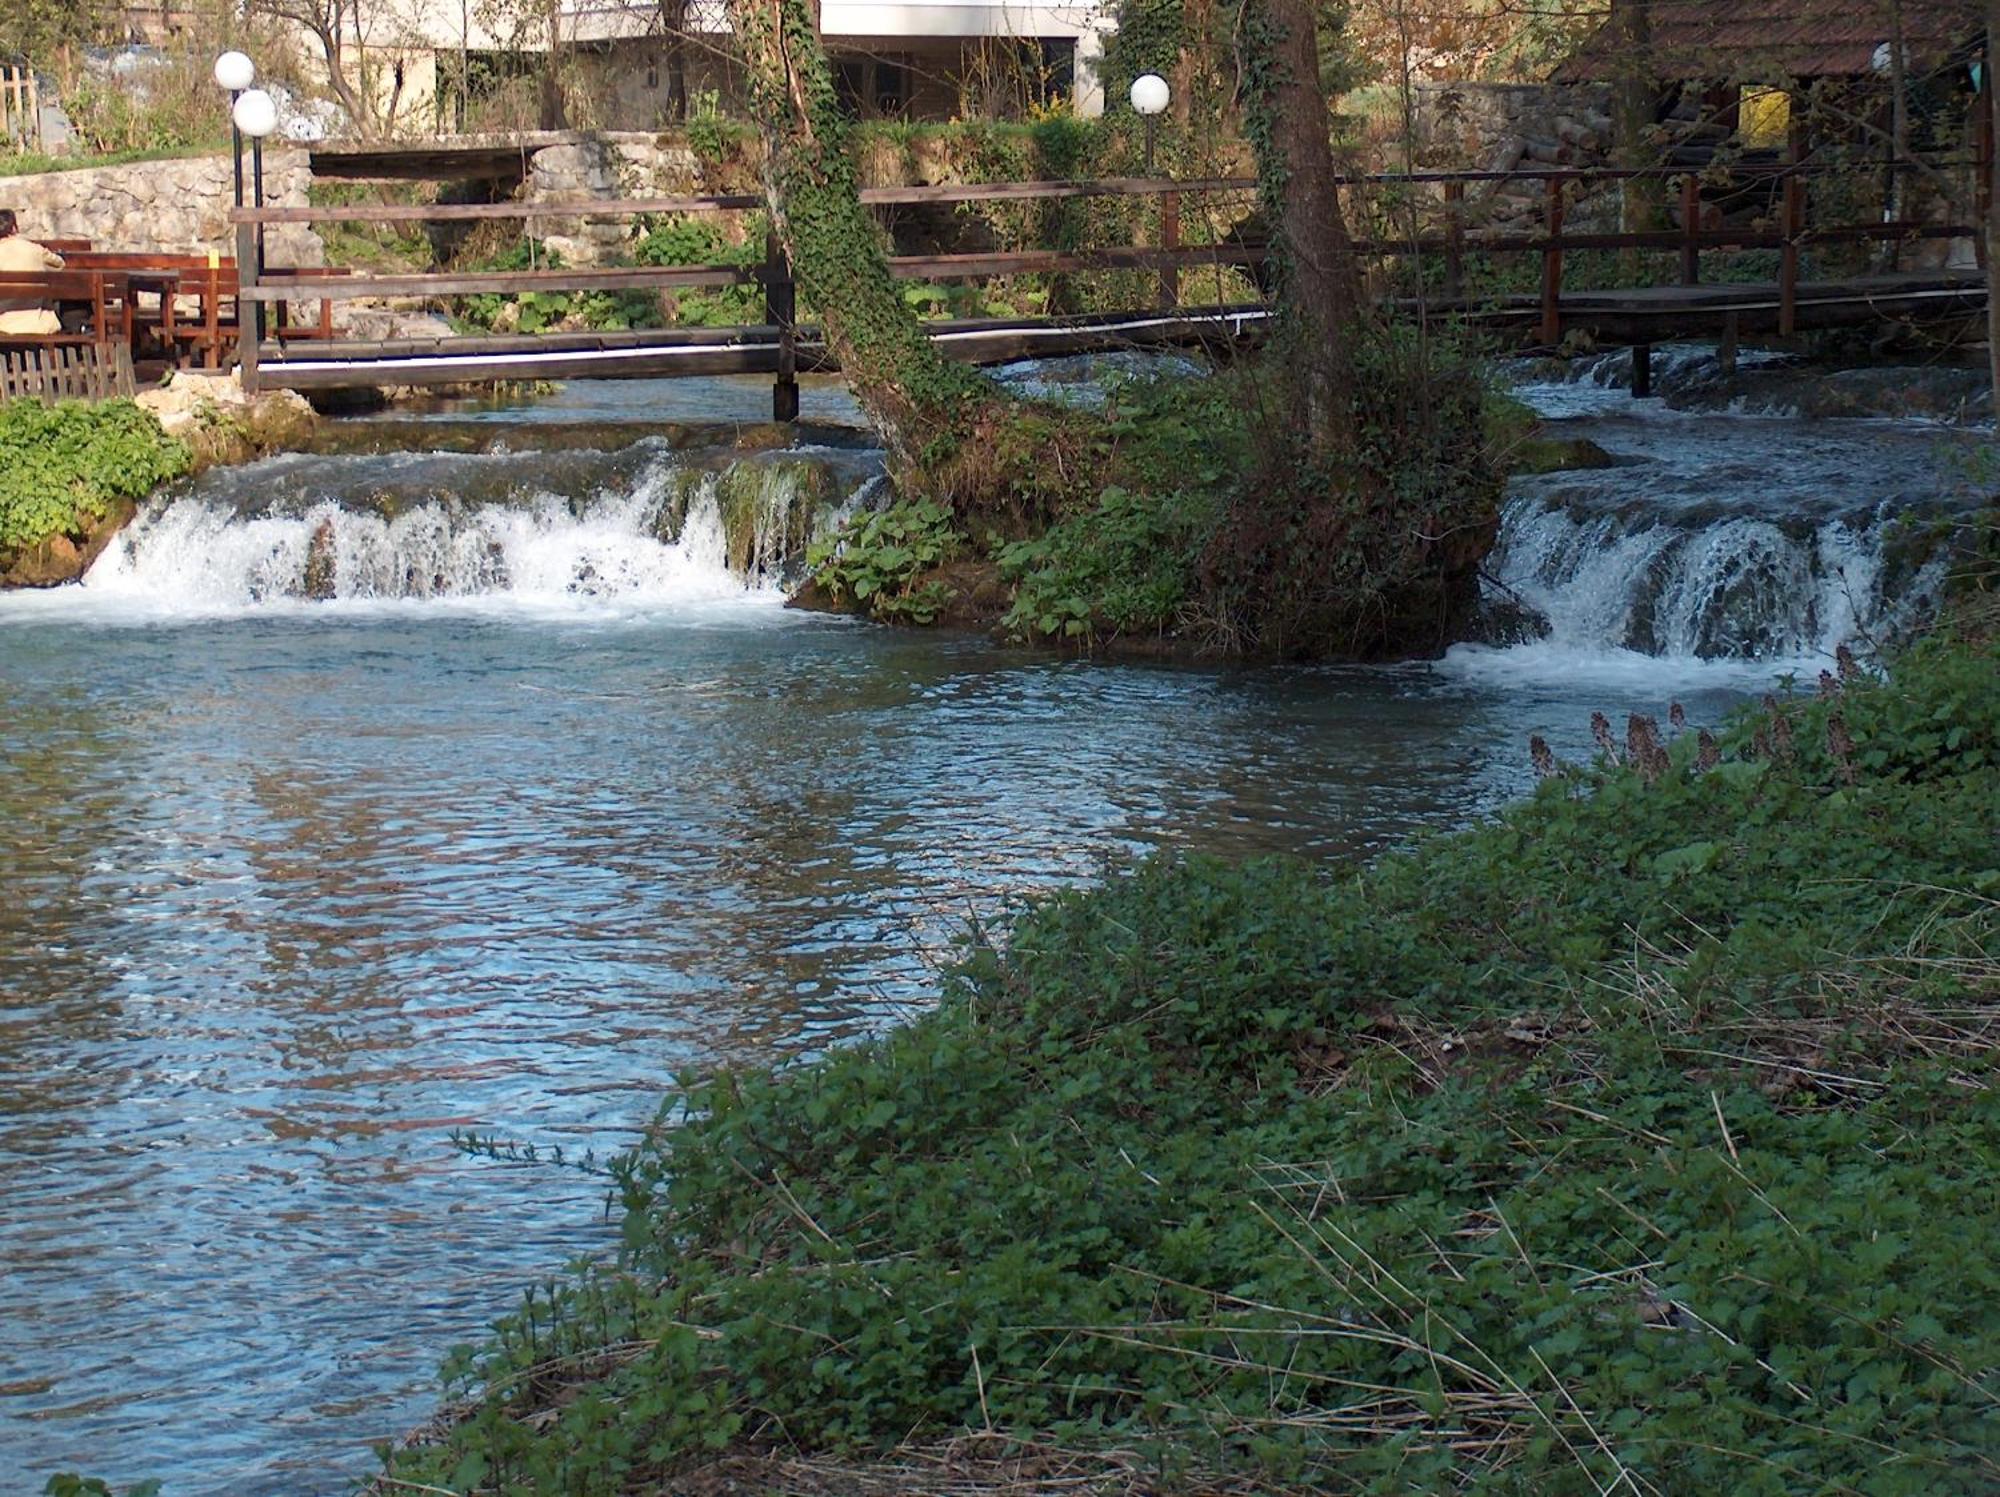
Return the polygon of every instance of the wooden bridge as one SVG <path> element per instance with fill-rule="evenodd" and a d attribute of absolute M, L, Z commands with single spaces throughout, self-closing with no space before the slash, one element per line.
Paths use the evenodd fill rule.
<path fill-rule="evenodd" d="M 1811 224 L 1807 211 L 1809 183 L 1838 169 L 1801 162 L 1742 170 L 1723 181 L 1682 173 L 1572 169 L 1394 174 L 1352 179 L 1347 190 L 1415 205 L 1377 215 L 1404 228 L 1356 243 L 1386 301 L 1412 316 L 1468 325 L 1521 348 L 1555 348 L 1571 337 L 1641 349 L 1682 337 L 1790 337 L 1807 331 L 1885 323 L 1940 323 L 1980 314 L 1987 298 L 1984 268 L 1804 279 L 1806 255 L 1835 247 L 1969 240 L 1983 256 L 1983 234 L 1976 224 L 1922 221 Z M 309 390 L 557 379 L 754 373 L 773 377 L 775 418 L 797 415 L 798 375 L 837 369 L 816 328 L 796 321 L 796 290 L 780 244 L 770 235 L 762 264 L 385 274 L 290 270 L 260 261 L 261 226 L 275 223 L 517 221 L 740 213 L 764 207 L 756 195 L 710 195 L 564 202 L 255 208 L 235 212 L 241 301 L 258 310 L 239 350 L 245 385 Z M 890 271 L 900 279 L 944 282 L 1110 270 L 1141 271 L 1157 288 L 1150 307 L 1085 316 L 930 321 L 929 334 L 950 357 L 982 365 L 1057 354 L 1200 345 L 1217 348 L 1260 335 L 1269 317 L 1264 304 L 1182 295 L 1207 283 L 1222 290 L 1224 268 L 1257 278 L 1267 251 L 1252 239 L 1216 233 L 1214 205 L 1254 200 L 1252 179 L 1117 178 L 866 189 L 863 201 L 880 208 L 1118 197 L 1158 200 L 1156 242 L 1088 249 L 893 256 Z M 262 309 L 274 303 L 526 293 L 689 289 L 760 286 L 764 319 L 755 325 L 374 340 L 264 336 Z M 1673 184 L 1679 195 L 1677 226 L 1643 233 L 1578 231 L 1568 226 L 1577 201 L 1637 177 Z M 1581 252 L 1676 257 L 1674 282 L 1621 289 L 1578 289 L 1570 267 Z M 1521 181 L 1538 183 L 1540 211 L 1529 229 L 1483 226 L 1480 199 Z M 1773 252 L 1777 274 L 1767 281 L 1702 283 L 1703 256 L 1748 250 Z M 1482 294 L 1469 288 L 1470 272 L 1505 263 L 1528 256 L 1534 289 Z M 1206 243 L 1187 243 L 1182 230 L 1191 203 L 1212 214 Z M 1397 265 L 1416 266 L 1418 289 L 1396 287 Z M 1649 360 L 1635 359 L 1635 394 L 1646 394 Z M 1733 203 L 1744 222 L 1721 221 L 1721 205 Z"/>

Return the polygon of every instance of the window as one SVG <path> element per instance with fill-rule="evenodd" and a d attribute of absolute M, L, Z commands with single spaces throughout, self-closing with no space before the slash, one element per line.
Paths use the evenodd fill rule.
<path fill-rule="evenodd" d="M 883 116 L 899 115 L 907 108 L 909 101 L 909 68 L 901 62 L 878 60 L 875 64 L 874 108 Z"/>

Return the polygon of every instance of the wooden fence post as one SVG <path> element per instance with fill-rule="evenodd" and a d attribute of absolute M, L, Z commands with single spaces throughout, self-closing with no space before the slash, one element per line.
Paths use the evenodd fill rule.
<path fill-rule="evenodd" d="M 1973 236 L 1975 262 L 1982 271 L 1987 269 L 1988 246 L 1986 229 L 1992 214 L 1992 192 L 1995 157 L 1995 130 L 1994 111 L 1991 105 L 1991 60 L 1982 50 L 1983 86 L 1976 100 L 1978 110 L 1977 155 L 1975 190 L 1975 223 L 1979 226 Z"/>
<path fill-rule="evenodd" d="M 1797 172 L 1798 154 L 1794 149 L 1792 168 L 1784 179 L 1782 201 L 1783 246 L 1781 251 L 1779 334 L 1789 338 L 1797 332 L 1797 296 L 1800 267 L 1799 241 L 1805 227 L 1806 189 L 1804 178 Z"/>
<path fill-rule="evenodd" d="M 1699 284 L 1700 270 L 1700 249 L 1698 237 L 1701 218 L 1700 183 L 1696 174 L 1690 170 L 1682 179 L 1681 196 L 1682 231 L 1681 268 L 1681 285 L 1691 286 Z"/>
<path fill-rule="evenodd" d="M 1181 245 L 1180 222 L 1180 195 L 1177 191 L 1169 190 L 1162 193 L 1160 247 L 1167 252 L 1177 251 Z M 1178 265 L 1165 262 L 1160 268 L 1158 301 L 1161 309 L 1170 310 L 1179 304 L 1179 284 Z"/>
<path fill-rule="evenodd" d="M 1447 298 L 1456 301 L 1464 295 L 1465 184 L 1461 179 L 1445 183 L 1444 196 L 1447 219 L 1444 276 L 1444 290 Z"/>
<path fill-rule="evenodd" d="M 767 231 L 763 277 L 765 292 L 765 322 L 778 330 L 778 364 L 773 389 L 773 420 L 780 423 L 797 421 L 800 407 L 800 393 L 797 381 L 795 328 L 796 316 L 796 288 L 791 269 L 780 235 Z"/>
<path fill-rule="evenodd" d="M 1561 342 L 1561 311 L 1560 304 L 1563 269 L 1562 235 L 1564 230 L 1565 188 L 1561 176 L 1551 176 L 1547 183 L 1547 218 L 1548 244 L 1544 251 L 1542 273 L 1540 339 L 1543 344 L 1553 346 Z"/>

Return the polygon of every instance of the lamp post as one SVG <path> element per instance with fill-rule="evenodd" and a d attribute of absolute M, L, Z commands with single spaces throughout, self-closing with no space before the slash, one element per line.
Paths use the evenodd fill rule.
<path fill-rule="evenodd" d="M 250 88 L 255 78 L 255 67 L 252 59 L 240 51 L 232 50 L 219 54 L 212 69 L 215 83 L 230 94 L 232 117 L 232 136 L 234 171 L 234 203 L 240 209 L 244 204 L 244 187 L 242 157 L 242 133 L 234 120 L 234 110 L 244 91 Z"/>
<path fill-rule="evenodd" d="M 263 207 L 263 139 L 275 129 L 277 121 L 276 105 L 267 91 L 252 88 L 242 93 L 236 100 L 232 110 L 232 120 L 236 128 L 251 141 L 253 201 L 258 210 Z M 260 221 L 255 228 L 253 264 L 249 267 L 251 284 L 261 277 L 264 259 L 264 226 Z M 256 300 L 252 307 L 252 336 L 260 346 L 264 332 L 264 303 Z M 239 265 L 239 277 L 244 269 Z"/>
<path fill-rule="evenodd" d="M 1157 117 L 1167 109 L 1171 97 L 1169 85 L 1163 77 L 1154 73 L 1145 73 L 1134 79 L 1130 91 L 1130 100 L 1134 109 L 1145 122 L 1145 167 L 1148 177 L 1153 174 Z"/>

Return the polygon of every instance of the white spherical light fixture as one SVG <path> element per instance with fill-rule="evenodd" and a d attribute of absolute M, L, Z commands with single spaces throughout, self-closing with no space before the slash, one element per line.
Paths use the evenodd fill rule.
<path fill-rule="evenodd" d="M 269 93 L 261 89 L 252 89 L 240 94 L 232 111 L 232 118 L 237 128 L 248 138 L 259 140 L 271 134 L 277 123 L 277 108 Z"/>
<path fill-rule="evenodd" d="M 234 93 L 239 93 L 251 87 L 255 78 L 255 66 L 251 58 L 241 51 L 232 50 L 222 53 L 215 61 L 213 75 L 215 82 L 222 88 Z"/>
<path fill-rule="evenodd" d="M 1166 80 L 1157 73 L 1145 73 L 1133 80 L 1130 92 L 1130 100 L 1135 112 L 1144 117 L 1151 118 L 1164 112 L 1170 101 L 1170 89 Z"/>

